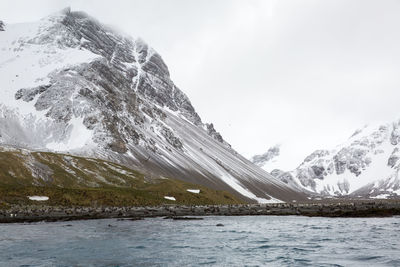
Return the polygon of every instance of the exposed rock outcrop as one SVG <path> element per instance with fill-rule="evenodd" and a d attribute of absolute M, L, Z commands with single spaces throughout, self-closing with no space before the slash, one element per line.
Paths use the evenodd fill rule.
<path fill-rule="evenodd" d="M 251 160 L 253 163 L 259 166 L 262 166 L 276 157 L 280 155 L 280 147 L 281 146 L 277 145 L 267 149 L 269 150 L 265 153 L 260 155 L 255 155 Z"/>

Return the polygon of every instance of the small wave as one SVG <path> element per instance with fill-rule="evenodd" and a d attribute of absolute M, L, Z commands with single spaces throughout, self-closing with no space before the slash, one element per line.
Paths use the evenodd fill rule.
<path fill-rule="evenodd" d="M 395 259 L 397 260 L 389 260 L 385 262 L 386 265 L 391 266 L 400 266 L 400 259 Z"/>
<path fill-rule="evenodd" d="M 326 230 L 333 229 L 331 227 L 327 226 L 328 227 L 316 226 L 311 226 L 310 229 L 317 230 Z"/>
<path fill-rule="evenodd" d="M 184 249 L 185 248 L 191 248 L 191 246 L 172 246 L 172 248 Z"/>
<path fill-rule="evenodd" d="M 206 265 L 215 264 L 218 262 L 214 260 L 212 261 L 200 262 L 199 265 Z"/>
<path fill-rule="evenodd" d="M 324 263 L 320 266 L 338 267 L 344 267 L 344 265 L 336 264 L 328 263 Z"/>
<path fill-rule="evenodd" d="M 330 238 L 320 238 L 318 239 L 314 239 L 311 241 L 322 242 L 332 241 L 332 239 Z"/>
<path fill-rule="evenodd" d="M 349 247 L 346 249 L 354 251 L 356 250 L 360 250 L 362 248 L 356 247 Z"/>
<path fill-rule="evenodd" d="M 133 248 L 138 249 L 144 249 L 147 247 L 141 245 L 137 246 L 133 247 Z"/>
<path fill-rule="evenodd" d="M 296 258 L 293 260 L 296 262 L 305 263 L 309 263 L 312 261 L 308 259 Z"/>
<path fill-rule="evenodd" d="M 258 249 L 267 249 L 273 247 L 270 245 L 261 245 L 263 246 L 259 246 Z"/>
<path fill-rule="evenodd" d="M 236 241 L 243 240 L 243 237 L 236 237 L 238 238 L 232 238 L 228 240 L 230 241 Z"/>
<path fill-rule="evenodd" d="M 324 246 L 317 244 L 312 244 L 308 243 L 307 246 L 308 244 L 309 248 L 315 249 L 317 248 L 321 248 Z"/>
<path fill-rule="evenodd" d="M 263 240 L 258 240 L 252 241 L 252 243 L 261 244 L 267 243 L 271 241 L 269 239 L 265 239 Z"/>
<path fill-rule="evenodd" d="M 374 260 L 382 258 L 382 256 L 360 256 L 355 258 L 357 259 L 355 260 L 363 261 L 367 261 Z"/>
<path fill-rule="evenodd" d="M 313 249 L 301 248 L 297 247 L 293 247 L 289 249 L 292 251 L 297 252 L 302 252 L 300 253 L 307 252 L 312 252 L 316 251 Z"/>

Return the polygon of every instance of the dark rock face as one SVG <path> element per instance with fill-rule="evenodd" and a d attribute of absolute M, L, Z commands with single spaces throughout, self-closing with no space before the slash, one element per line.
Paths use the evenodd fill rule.
<path fill-rule="evenodd" d="M 18 90 L 15 95 L 15 99 L 17 100 L 21 99 L 27 102 L 29 102 L 33 100 L 35 96 L 44 92 L 52 85 L 42 85 L 34 88 L 24 89 L 22 89 Z"/>
<path fill-rule="evenodd" d="M 302 185 L 313 190 L 316 190 L 316 183 L 314 179 L 314 174 L 314 173 L 312 170 L 308 169 L 300 169 L 297 173 L 297 177 Z M 313 178 L 310 179 L 310 177 L 313 177 Z"/>
<path fill-rule="evenodd" d="M 224 140 L 219 132 L 216 131 L 213 124 L 212 123 L 210 124 L 206 123 L 206 126 L 208 134 L 214 138 L 216 140 L 221 143 L 224 143 Z"/>
<path fill-rule="evenodd" d="M 391 134 L 390 139 L 392 145 L 396 145 L 399 144 L 400 140 L 400 132 L 399 125 L 398 123 L 394 123 L 393 126 L 393 130 Z"/>
<path fill-rule="evenodd" d="M 343 173 L 347 169 L 349 170 L 357 176 L 361 173 L 361 170 L 364 170 L 368 166 L 370 162 L 366 156 L 368 150 L 364 149 L 354 148 L 346 148 L 339 151 L 334 157 L 335 170 L 338 175 Z"/>
<path fill-rule="evenodd" d="M 399 153 L 400 151 L 398 147 L 396 147 L 393 151 L 388 160 L 388 166 L 392 167 L 393 168 L 394 168 L 398 161 L 400 157 L 400 153 Z"/>
<path fill-rule="evenodd" d="M 165 127 L 163 127 L 161 131 L 161 133 L 165 138 L 168 142 L 169 143 L 174 147 L 180 149 L 182 149 L 183 145 L 182 146 L 182 141 L 177 137 L 174 134 L 171 130 Z"/>
<path fill-rule="evenodd" d="M 4 22 L 0 20 L 0 31 L 4 31 L 5 30 L 4 27 Z"/>
<path fill-rule="evenodd" d="M 311 167 L 314 173 L 316 178 L 321 179 L 323 179 L 324 173 L 326 176 L 325 168 L 321 166 L 313 166 Z"/>

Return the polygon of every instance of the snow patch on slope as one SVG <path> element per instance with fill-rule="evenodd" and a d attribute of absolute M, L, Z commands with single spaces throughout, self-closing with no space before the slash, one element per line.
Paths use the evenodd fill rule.
<path fill-rule="evenodd" d="M 35 201 L 45 201 L 49 200 L 49 197 L 45 196 L 28 196 L 29 199 Z"/>
<path fill-rule="evenodd" d="M 191 193 L 198 194 L 200 193 L 200 189 L 187 189 L 186 191 Z"/>
<path fill-rule="evenodd" d="M 0 79 L 2 88 L 2 96 L 0 101 L 10 107 L 15 108 L 23 115 L 34 113 L 43 118 L 46 111 L 38 112 L 34 106 L 35 101 L 28 102 L 15 100 L 15 93 L 22 88 L 29 88 L 45 84 L 49 81 L 48 75 L 55 70 L 82 63 L 89 62 L 99 57 L 99 56 L 87 50 L 83 50 L 68 48 L 61 48 L 52 43 L 47 44 L 35 43 L 35 39 L 39 33 L 44 31 L 51 25 L 49 21 L 45 20 L 38 21 L 40 22 L 13 24 L 8 26 L 8 30 L 4 32 L 0 32 Z"/>
<path fill-rule="evenodd" d="M 47 144 L 46 148 L 55 151 L 69 151 L 78 149 L 83 147 L 92 145 L 93 143 L 92 141 L 93 131 L 88 129 L 83 123 L 83 118 L 79 118 L 74 117 L 70 121 L 67 131 L 69 131 L 69 137 L 59 142 L 52 142 Z"/>

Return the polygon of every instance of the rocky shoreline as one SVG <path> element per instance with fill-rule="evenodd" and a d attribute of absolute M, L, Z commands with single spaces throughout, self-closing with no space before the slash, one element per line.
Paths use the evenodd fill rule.
<path fill-rule="evenodd" d="M 43 221 L 61 221 L 95 219 L 116 218 L 132 218 L 137 219 L 149 217 L 162 217 L 173 218 L 185 216 L 235 216 L 258 215 L 276 215 L 281 216 L 294 215 L 316 217 L 382 217 L 400 215 L 400 201 L 365 201 L 353 202 L 345 201 L 347 202 L 327 203 L 301 203 L 253 204 L 227 205 L 186 206 L 182 205 L 167 205 L 152 207 L 148 206 L 140 207 L 71 207 L 49 206 L 26 206 L 14 205 L 0 211 L 0 223 L 34 222 Z"/>

